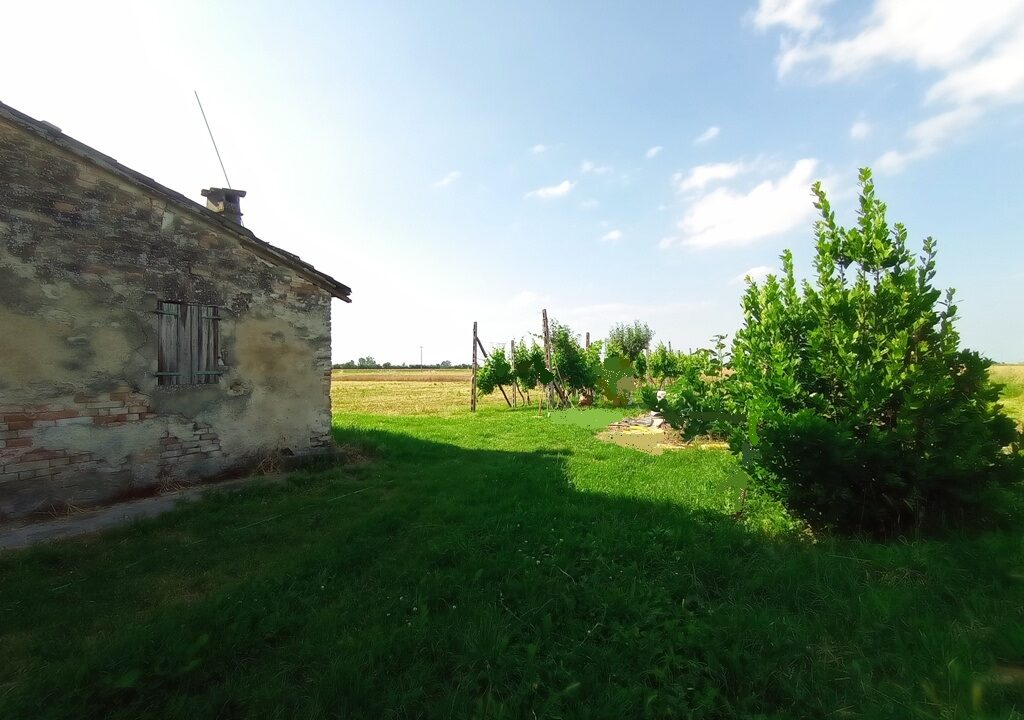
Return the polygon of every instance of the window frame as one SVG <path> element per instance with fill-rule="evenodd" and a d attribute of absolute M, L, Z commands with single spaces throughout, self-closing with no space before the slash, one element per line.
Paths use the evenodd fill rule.
<path fill-rule="evenodd" d="M 174 300 L 162 300 L 157 303 L 158 328 L 157 347 L 157 382 L 159 387 L 194 387 L 217 384 L 223 374 L 221 358 L 220 334 L 221 310 L 220 306 Z"/>

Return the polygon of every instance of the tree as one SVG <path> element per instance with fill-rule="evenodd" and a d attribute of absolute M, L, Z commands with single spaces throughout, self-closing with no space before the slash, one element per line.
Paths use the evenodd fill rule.
<path fill-rule="evenodd" d="M 617 324 L 610 330 L 606 345 L 608 354 L 621 356 L 628 360 L 633 367 L 638 377 L 644 377 L 646 373 L 646 355 L 654 334 L 648 325 L 638 320 L 631 324 Z"/>
<path fill-rule="evenodd" d="M 656 350 L 651 356 L 652 374 L 657 380 L 653 366 L 669 365 L 666 376 L 674 378 L 659 399 L 658 387 L 647 385 L 640 388 L 638 394 L 641 403 L 650 409 L 659 411 L 674 426 L 680 429 L 685 437 L 709 436 L 725 439 L 737 425 L 732 391 L 737 378 L 729 369 L 724 335 L 714 335 L 712 348 L 703 348 L 688 354 Z"/>
<path fill-rule="evenodd" d="M 578 394 L 592 393 L 596 386 L 601 372 L 600 343 L 596 343 L 585 349 L 579 342 L 578 337 L 569 326 L 552 319 L 550 332 L 552 352 L 552 369 L 563 387 L 573 393 Z"/>
<path fill-rule="evenodd" d="M 668 349 L 664 343 L 659 343 L 655 350 L 651 352 L 647 364 L 649 374 L 652 380 L 657 381 L 659 389 L 669 380 L 679 376 L 679 354 Z"/>
<path fill-rule="evenodd" d="M 356 367 L 363 369 L 363 368 L 370 369 L 379 367 L 373 357 L 369 356 L 366 357 L 360 357 L 356 362 Z"/>
<path fill-rule="evenodd" d="M 498 348 L 493 350 L 485 362 L 479 369 L 477 373 L 477 389 L 484 394 L 491 394 L 498 385 L 511 385 L 514 379 L 512 367 L 506 356 L 504 348 Z"/>
<path fill-rule="evenodd" d="M 815 281 L 797 285 L 791 252 L 782 254 L 782 274 L 759 283 L 750 280 L 742 302 L 744 325 L 734 339 L 732 365 L 738 376 L 736 398 L 747 420 L 745 437 L 755 442 L 756 452 L 747 454 L 746 464 L 756 482 L 808 520 L 846 530 L 888 532 L 964 517 L 976 510 L 991 488 L 1019 478 L 1022 457 L 1003 450 L 1018 437 L 1014 425 L 997 406 L 998 388 L 988 381 L 989 360 L 960 346 L 953 289 L 944 294 L 932 285 L 936 270 L 936 243 L 927 237 L 919 263 L 907 248 L 907 232 L 903 224 L 888 225 L 885 205 L 877 199 L 869 170 L 860 173 L 860 206 L 856 227 L 840 227 L 819 182 L 812 187 L 822 219 L 816 225 Z"/>
<path fill-rule="evenodd" d="M 529 391 L 541 383 L 548 382 L 551 375 L 546 366 L 545 355 L 543 350 L 535 341 L 528 345 L 521 339 L 516 345 L 512 363 L 515 380 L 521 389 L 529 396 Z"/>
<path fill-rule="evenodd" d="M 451 368 L 453 363 L 449 360 L 445 360 L 440 363 L 439 367 L 444 368 Z"/>

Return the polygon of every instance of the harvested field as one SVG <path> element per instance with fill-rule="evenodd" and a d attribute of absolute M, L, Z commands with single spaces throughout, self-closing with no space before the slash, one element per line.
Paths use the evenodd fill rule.
<path fill-rule="evenodd" d="M 1019 422 L 1024 423 L 1024 363 L 1014 365 L 998 365 L 991 368 L 990 374 L 993 380 L 1004 385 L 1002 393 L 1002 402 L 1008 414 L 1016 418 Z"/>
<path fill-rule="evenodd" d="M 331 394 L 333 411 L 347 413 L 369 413 L 381 415 L 443 415 L 469 413 L 471 370 L 389 370 L 334 371 Z M 507 407 L 502 395 L 497 391 L 489 396 L 479 395 L 478 408 Z"/>

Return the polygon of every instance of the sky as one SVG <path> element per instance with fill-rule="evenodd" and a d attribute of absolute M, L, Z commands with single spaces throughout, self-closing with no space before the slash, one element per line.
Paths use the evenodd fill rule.
<path fill-rule="evenodd" d="M 6 34 L 0 48 L 0 99 L 202 203 L 200 189 L 224 183 L 192 91 L 201 96 L 233 186 L 248 191 L 243 203 L 246 227 L 352 287 L 353 303 L 333 305 L 333 357 L 338 362 L 365 356 L 398 364 L 419 362 L 468 362 L 474 320 L 486 345 L 495 346 L 540 332 L 542 310 L 597 340 L 615 323 L 643 320 L 676 349 L 704 347 L 712 335 L 737 329 L 745 276 L 762 277 L 776 267 L 783 248 L 794 250 L 798 273 L 808 274 L 813 246 L 812 182 L 822 180 L 842 223 L 855 219 L 857 168 L 871 166 L 891 221 L 905 222 L 914 248 L 928 235 L 938 240 L 939 285 L 956 287 L 963 343 L 1001 362 L 1024 361 L 1024 254 L 1020 216 L 1024 195 L 1024 0 L 874 0 L 847 4 L 825 0 L 753 0 L 725 2 L 323 2 L 26 3 L 1 0 Z"/>

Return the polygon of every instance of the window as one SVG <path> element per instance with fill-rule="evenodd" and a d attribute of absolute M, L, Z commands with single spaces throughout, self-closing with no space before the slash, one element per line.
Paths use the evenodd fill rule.
<path fill-rule="evenodd" d="M 159 302 L 157 312 L 159 321 L 158 346 L 158 384 L 162 386 L 216 384 L 222 373 L 220 369 L 220 347 L 219 306 L 169 302 Z"/>

